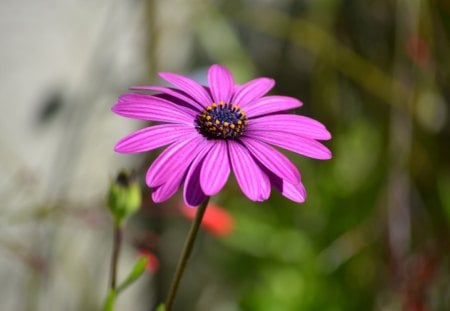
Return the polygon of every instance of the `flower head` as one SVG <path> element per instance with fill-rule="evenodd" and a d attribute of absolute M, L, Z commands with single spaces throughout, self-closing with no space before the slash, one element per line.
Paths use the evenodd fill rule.
<path fill-rule="evenodd" d="M 308 117 L 287 113 L 285 111 L 303 106 L 301 102 L 294 98 L 285 96 L 264 96 L 274 87 L 274 80 L 267 78 L 258 78 L 241 85 L 236 85 L 230 72 L 224 66 L 214 65 L 209 68 L 208 75 L 209 87 L 201 85 L 188 77 L 172 73 L 160 73 L 160 77 L 174 86 L 173 88 L 157 86 L 134 87 L 134 91 L 150 91 L 156 94 L 127 93 L 119 97 L 118 103 L 111 109 L 117 114 L 126 117 L 162 123 L 136 131 L 122 139 L 115 146 L 116 151 L 122 153 L 132 153 L 148 151 L 169 145 L 149 167 L 146 177 L 147 184 L 152 190 L 152 199 L 156 202 L 164 201 L 173 195 L 183 183 L 184 202 L 189 206 L 199 205 L 206 197 L 216 194 L 223 188 L 232 170 L 244 194 L 253 201 L 263 201 L 269 198 L 272 186 L 288 198 L 296 202 L 303 202 L 307 196 L 299 172 L 289 159 L 271 145 L 283 148 L 308 157 L 319 159 L 331 159 L 331 152 L 316 140 L 328 140 L 332 136 L 321 123 Z"/>

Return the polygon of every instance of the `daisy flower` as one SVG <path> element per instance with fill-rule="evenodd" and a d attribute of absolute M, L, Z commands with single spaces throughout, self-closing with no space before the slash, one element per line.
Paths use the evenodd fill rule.
<path fill-rule="evenodd" d="M 133 91 L 152 91 L 153 95 L 135 92 L 123 94 L 112 108 L 113 112 L 124 117 L 156 122 L 157 124 L 137 131 L 121 139 L 115 146 L 115 151 L 122 153 L 135 153 L 148 151 L 167 146 L 151 165 L 146 174 L 146 183 L 152 190 L 152 201 L 159 202 L 167 200 L 184 184 L 183 195 L 185 203 L 189 206 L 197 206 L 209 196 L 217 194 L 225 185 L 232 170 L 242 191 L 251 201 L 263 201 L 269 198 L 272 186 L 285 197 L 296 202 L 304 202 L 306 195 L 299 171 L 289 159 L 274 147 L 279 147 L 312 158 L 325 160 L 331 158 L 331 151 L 317 140 L 330 140 L 331 135 L 322 123 L 308 117 L 287 113 L 286 111 L 303 106 L 299 100 L 286 96 L 265 96 L 275 85 L 274 79 L 258 78 L 241 85 L 236 84 L 228 69 L 219 65 L 212 65 L 208 72 L 208 86 L 204 86 L 187 77 L 173 73 L 162 72 L 158 75 L 174 87 L 153 86 L 133 87 Z"/>

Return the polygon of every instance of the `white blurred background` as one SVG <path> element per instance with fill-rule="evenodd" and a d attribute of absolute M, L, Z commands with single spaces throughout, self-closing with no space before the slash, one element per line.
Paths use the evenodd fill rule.
<path fill-rule="evenodd" d="M 160 67 L 170 70 L 179 70 L 189 58 L 191 28 L 186 26 L 191 11 L 184 1 L 36 0 L 1 1 L 0 5 L 0 151 L 1 193 L 0 226 L 0 302 L 0 310 L 95 310 L 99 308 L 106 293 L 111 244 L 109 222 L 103 203 L 108 183 L 120 167 L 132 167 L 137 157 L 126 157 L 115 154 L 112 149 L 115 142 L 126 133 L 140 126 L 137 122 L 119 118 L 111 113 L 110 109 L 119 94 L 126 91 L 130 85 L 143 83 Z M 121 310 L 144 310 L 149 308 L 133 309 L 131 292 L 119 300 Z M 125 249 L 122 264 L 128 269 L 136 256 L 131 249 Z"/>

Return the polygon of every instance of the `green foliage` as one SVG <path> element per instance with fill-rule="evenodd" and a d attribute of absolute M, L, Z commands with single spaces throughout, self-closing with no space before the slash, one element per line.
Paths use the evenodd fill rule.
<path fill-rule="evenodd" d="M 148 263 L 148 258 L 144 256 L 138 259 L 135 263 L 132 270 L 131 271 L 125 280 L 118 286 L 117 291 L 118 295 L 120 293 L 137 280 L 145 271 L 146 266 Z"/>
<path fill-rule="evenodd" d="M 224 1 L 219 8 L 202 2 L 214 15 L 221 14 L 219 25 L 210 19 L 202 19 L 202 29 L 227 28 L 227 34 L 216 47 L 211 47 L 218 38 L 210 39 L 202 34 L 203 52 L 216 62 L 232 63 L 249 59 L 249 63 L 241 65 L 251 74 L 255 67 L 260 75 L 277 78 L 277 88 L 274 93 L 298 97 L 306 104 L 297 112 L 321 120 L 331 131 L 333 139 L 325 143 L 333 152 L 333 160 L 320 163 L 288 154 L 300 169 L 309 194 L 306 204 L 297 205 L 274 193 L 267 203 L 257 204 L 244 199 L 233 182 L 215 199 L 232 212 L 236 222 L 235 233 L 225 240 L 214 259 L 219 261 L 218 267 L 207 280 L 231 291 L 236 310 L 347 310 L 410 309 L 445 310 L 450 304 L 447 294 L 449 287 L 444 271 L 448 271 L 448 248 L 450 221 L 450 137 L 448 112 L 450 68 L 449 54 L 450 50 L 450 8 L 446 1 L 362 1 L 320 0 L 272 2 Z M 233 46 L 240 41 L 239 53 L 246 51 L 249 56 L 245 58 L 224 53 L 216 54 L 218 46 L 226 46 L 229 40 Z M 211 59 L 198 57 L 198 64 L 207 66 Z M 231 34 L 229 25 L 236 28 Z M 210 264 L 203 262 L 200 269 Z M 191 284 L 202 280 L 192 279 Z"/>
<path fill-rule="evenodd" d="M 159 304 L 155 310 L 156 311 L 165 311 L 166 309 L 164 304 Z"/>
<path fill-rule="evenodd" d="M 115 304 L 117 296 L 117 294 L 114 290 L 110 290 L 105 300 L 103 308 L 103 311 L 113 311 L 114 309 Z"/>
<path fill-rule="evenodd" d="M 119 294 L 121 293 L 141 277 L 145 270 L 145 268 L 148 262 L 148 257 L 139 257 L 136 261 L 132 269 L 125 280 L 118 286 L 116 290 L 110 289 L 104 303 L 103 307 L 103 311 L 113 311 L 114 309 L 115 303 L 117 299 Z"/>

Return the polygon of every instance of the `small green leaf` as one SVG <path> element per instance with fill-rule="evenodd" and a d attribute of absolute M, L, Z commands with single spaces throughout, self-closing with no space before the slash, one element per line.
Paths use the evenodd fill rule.
<path fill-rule="evenodd" d="M 137 211 L 141 205 L 141 190 L 138 182 L 135 181 L 131 173 L 121 171 L 118 175 L 115 181 L 111 183 L 108 194 L 108 207 L 110 210 L 115 222 L 120 227 L 123 221 Z"/>
<path fill-rule="evenodd" d="M 158 305 L 155 311 L 166 311 L 165 304 L 162 303 Z"/>
<path fill-rule="evenodd" d="M 111 289 L 108 294 L 105 300 L 103 308 L 103 311 L 113 311 L 116 299 L 117 296 L 115 291 Z"/>
<path fill-rule="evenodd" d="M 134 282 L 144 273 L 146 266 L 148 262 L 148 258 L 146 257 L 140 257 L 135 263 L 135 264 L 132 270 L 128 276 L 122 284 L 120 284 L 117 290 L 117 294 L 121 292 Z"/>

